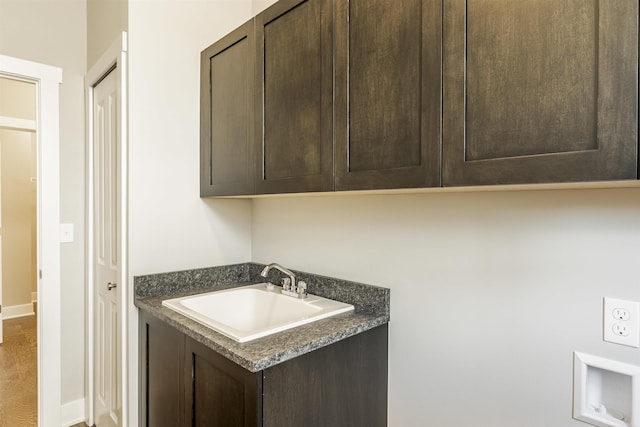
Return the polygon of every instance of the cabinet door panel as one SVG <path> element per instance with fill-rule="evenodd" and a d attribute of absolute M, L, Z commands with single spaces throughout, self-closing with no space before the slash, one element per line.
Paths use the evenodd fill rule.
<path fill-rule="evenodd" d="M 143 391 L 143 399 L 141 407 L 146 409 L 141 413 L 142 420 L 141 425 L 156 427 L 170 427 L 181 426 L 183 410 L 182 405 L 182 376 L 184 335 L 165 323 L 154 318 L 142 315 L 140 340 L 141 344 L 142 376 L 141 387 Z"/>
<path fill-rule="evenodd" d="M 254 27 L 253 20 L 243 25 L 201 53 L 201 196 L 241 195 L 254 193 L 254 164 L 253 157 L 254 139 L 253 106 L 254 62 Z"/>
<path fill-rule="evenodd" d="M 261 425 L 262 400 L 261 391 L 261 376 L 247 371 L 201 344 L 191 339 L 186 339 L 186 351 L 185 378 L 186 402 L 192 402 L 187 408 L 186 419 L 189 425 L 196 426 L 245 427 Z"/>
<path fill-rule="evenodd" d="M 441 2 L 428 0 L 413 0 L 396 3 L 383 0 L 338 0 L 336 6 L 336 190 L 433 186 L 438 186 L 440 182 Z"/>
<path fill-rule="evenodd" d="M 256 111 L 258 140 L 257 193 L 313 191 L 328 191 L 333 189 L 333 127 L 332 108 L 333 94 L 332 13 L 331 2 L 327 0 L 282 0 L 256 17 L 256 27 L 259 69 L 256 76 L 257 96 L 258 101 Z"/>
<path fill-rule="evenodd" d="M 356 426 L 382 427 L 387 425 L 388 354 L 388 328 L 386 324 L 274 366 L 263 371 L 263 399 L 264 427 L 301 427 Z"/>
<path fill-rule="evenodd" d="M 534 0 L 523 2 L 504 0 L 444 0 L 444 78 L 443 173 L 444 185 L 498 184 L 633 179 L 637 174 L 637 149 L 638 3 L 589 0 Z"/>

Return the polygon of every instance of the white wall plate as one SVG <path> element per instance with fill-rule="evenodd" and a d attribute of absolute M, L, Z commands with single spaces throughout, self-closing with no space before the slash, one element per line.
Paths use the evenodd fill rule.
<path fill-rule="evenodd" d="M 633 365 L 582 353 L 574 352 L 574 395 L 573 418 L 600 427 L 640 427 L 640 366 Z"/>

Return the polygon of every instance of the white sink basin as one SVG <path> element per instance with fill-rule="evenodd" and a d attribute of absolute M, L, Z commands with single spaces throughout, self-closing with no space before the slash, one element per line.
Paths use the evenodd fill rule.
<path fill-rule="evenodd" d="M 268 290 L 265 283 L 246 286 L 162 301 L 163 305 L 177 312 L 217 331 L 239 342 L 245 342 L 321 319 L 354 310 L 352 305 L 309 294 L 307 298 L 299 299 L 280 294 L 281 288 L 275 285 L 272 290 Z"/>

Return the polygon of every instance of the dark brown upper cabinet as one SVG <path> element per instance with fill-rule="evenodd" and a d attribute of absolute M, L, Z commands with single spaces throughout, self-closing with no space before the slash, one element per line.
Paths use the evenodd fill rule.
<path fill-rule="evenodd" d="M 250 21 L 202 52 L 201 112 L 201 196 L 213 196 L 427 187 L 604 181 L 638 178 L 638 1 L 557 0 L 491 0 L 280 0 Z"/>
<path fill-rule="evenodd" d="M 444 0 L 443 31 L 444 60 L 443 85 L 443 181 L 445 186 L 558 182 L 633 179 L 637 177 L 638 1 L 552 0 L 513 1 L 509 0 Z"/>
<path fill-rule="evenodd" d="M 200 188 L 201 196 L 216 196 L 253 194 L 255 190 L 254 169 L 254 92 L 253 88 L 255 60 L 254 21 L 251 20 L 203 51 L 201 55 L 201 92 L 200 145 L 201 179 Z"/>
<path fill-rule="evenodd" d="M 400 2 L 385 0 L 336 0 L 335 32 L 336 36 L 336 83 L 335 184 L 336 190 L 378 189 L 440 186 L 441 53 L 441 0 L 408 0 Z"/>
<path fill-rule="evenodd" d="M 333 191 L 333 2 L 329 0 L 281 0 L 255 17 L 257 57 L 255 122 L 256 126 L 256 192 L 260 194 L 267 193 Z"/>

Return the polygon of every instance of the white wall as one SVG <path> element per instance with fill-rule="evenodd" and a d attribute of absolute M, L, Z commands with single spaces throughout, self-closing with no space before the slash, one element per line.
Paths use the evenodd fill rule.
<path fill-rule="evenodd" d="M 251 201 L 241 200 L 206 200 L 199 197 L 199 77 L 200 51 L 251 17 L 251 2 L 235 0 L 185 1 L 172 0 L 151 2 L 143 0 L 131 0 L 129 4 L 129 77 L 130 211 L 130 273 L 134 275 L 246 261 L 250 258 Z"/>
<path fill-rule="evenodd" d="M 199 77 L 200 51 L 251 17 L 251 0 L 197 0 L 193 1 L 165 0 L 160 1 L 130 0 L 128 12 L 129 52 L 129 174 L 129 228 L 130 272 L 131 276 L 248 261 L 251 256 L 251 202 L 244 200 L 204 200 L 199 197 Z M 131 419 L 136 420 L 137 386 L 137 331 L 135 310 L 130 308 L 130 385 Z"/>
<path fill-rule="evenodd" d="M 253 0 L 252 5 L 252 11 L 254 15 L 258 14 L 269 6 L 276 2 L 278 0 Z"/>
<path fill-rule="evenodd" d="M 0 116 L 30 120 L 35 120 L 36 116 L 36 101 L 35 84 L 6 78 L 0 78 Z"/>
<path fill-rule="evenodd" d="M 63 82 L 60 88 L 60 132 L 61 208 L 60 217 L 61 223 L 75 223 L 75 242 L 61 245 L 61 269 L 62 391 L 62 404 L 68 403 L 84 397 L 84 198 L 84 75 L 86 67 L 86 0 L 0 0 L 0 54 L 63 68 Z"/>
<path fill-rule="evenodd" d="M 640 189 L 426 194 L 422 195 L 260 199 L 254 200 L 253 225 L 253 261 L 260 262 L 276 261 L 290 268 L 391 287 L 389 425 L 393 427 L 427 426 L 442 427 L 578 427 L 584 424 L 571 419 L 572 397 L 572 351 L 577 350 L 639 365 L 640 350 L 602 342 L 602 298 L 608 296 L 640 301 Z"/>
<path fill-rule="evenodd" d="M 127 31 L 128 25 L 128 4 L 127 0 L 87 0 L 87 70 L 89 70 L 106 51 L 120 36 L 123 31 Z"/>

